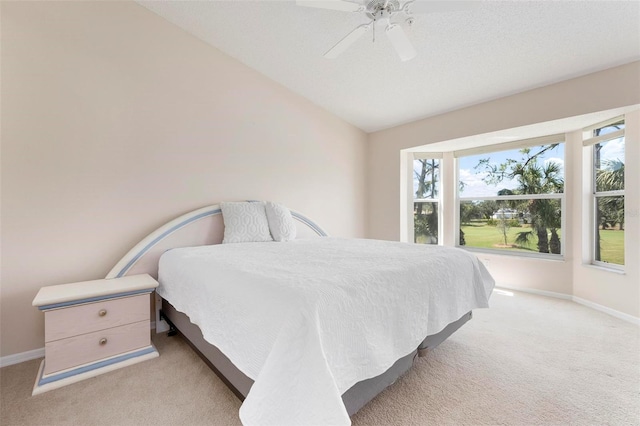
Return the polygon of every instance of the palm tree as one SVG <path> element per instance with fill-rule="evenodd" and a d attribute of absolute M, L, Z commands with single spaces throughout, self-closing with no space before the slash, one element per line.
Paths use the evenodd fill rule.
<path fill-rule="evenodd" d="M 601 260 L 600 232 L 600 228 L 605 229 L 609 226 L 614 227 L 619 222 L 619 229 L 624 231 L 624 197 L 620 196 L 612 196 L 608 197 L 598 197 L 596 201 L 596 231 L 595 260 Z M 624 190 L 624 173 L 625 163 L 619 159 L 602 161 L 599 165 L 604 168 L 598 168 L 596 174 L 596 192 L 602 192 Z"/>
<path fill-rule="evenodd" d="M 561 245 L 558 233 L 561 223 L 560 206 L 557 200 L 541 199 L 533 199 L 528 204 L 528 209 L 531 216 L 531 224 L 532 230 L 518 233 L 516 243 L 529 245 L 535 231 L 538 240 L 537 247 L 539 252 L 561 254 Z M 560 175 L 560 166 L 554 162 L 550 162 L 545 166 L 540 166 L 536 160 L 542 151 L 529 158 L 526 162 L 515 164 L 509 176 L 518 180 L 519 185 L 515 192 L 519 194 L 559 193 L 563 191 L 564 182 Z M 523 154 L 528 154 L 530 150 L 523 150 Z M 551 235 L 551 241 L 548 236 L 550 229 Z"/>
<path fill-rule="evenodd" d="M 614 160 L 607 160 L 603 161 L 604 168 L 598 170 L 596 178 L 596 186 L 598 192 L 620 190 L 624 190 L 624 185 L 625 165 L 623 161 L 619 159 Z"/>
<path fill-rule="evenodd" d="M 624 173 L 625 163 L 619 159 L 613 160 L 603 161 L 604 168 L 597 171 L 596 180 L 596 190 L 600 192 L 624 190 Z M 624 230 L 624 201 L 622 197 L 607 197 L 602 199 L 603 203 L 599 207 L 598 215 L 599 217 L 598 224 L 604 227 L 608 224 L 615 226 L 616 222 L 620 224 L 620 230 Z"/>

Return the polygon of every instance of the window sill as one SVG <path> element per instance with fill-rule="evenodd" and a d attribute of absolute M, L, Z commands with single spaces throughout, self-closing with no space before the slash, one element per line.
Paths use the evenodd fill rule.
<path fill-rule="evenodd" d="M 620 275 L 626 275 L 626 273 L 624 269 L 614 268 L 615 267 L 610 267 L 588 263 L 584 263 L 582 266 L 589 268 L 598 270 L 606 272 L 614 273 Z"/>
<path fill-rule="evenodd" d="M 564 255 L 554 255 L 537 253 L 517 252 L 512 252 L 480 248 L 461 246 L 456 246 L 456 247 L 470 252 L 511 257 L 516 257 L 521 259 L 532 260 L 539 260 L 559 262 L 565 262 Z"/>

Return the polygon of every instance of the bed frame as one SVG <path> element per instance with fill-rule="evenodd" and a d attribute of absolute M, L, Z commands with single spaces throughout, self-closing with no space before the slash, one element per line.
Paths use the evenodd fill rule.
<path fill-rule="evenodd" d="M 137 244 L 117 263 L 107 275 L 107 279 L 136 274 L 146 273 L 157 279 L 159 258 L 167 250 L 172 248 L 219 244 L 223 241 L 224 225 L 219 205 L 212 205 L 185 214 L 160 227 Z M 245 375 L 216 347 L 205 341 L 198 326 L 192 323 L 186 314 L 178 311 L 168 302 L 155 294 L 155 322 L 156 332 L 179 332 L 189 344 L 233 392 L 239 399 L 244 400 L 254 381 Z M 422 356 L 445 340 L 472 317 L 473 313 L 469 312 L 436 334 L 427 336 L 415 350 L 400 359 L 386 371 L 380 375 L 357 383 L 343 394 L 342 398 L 348 413 L 352 415 L 406 372 L 412 365 L 416 356 Z M 297 226 L 297 238 L 312 238 L 328 236 L 326 232 L 317 224 L 299 212 L 291 211 Z"/>

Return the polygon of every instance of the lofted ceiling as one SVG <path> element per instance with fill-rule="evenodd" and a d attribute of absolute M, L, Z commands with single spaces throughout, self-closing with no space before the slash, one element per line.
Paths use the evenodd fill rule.
<path fill-rule="evenodd" d="M 352 13 L 297 6 L 294 1 L 237 1 L 137 1 L 141 5 L 245 64 L 367 132 L 371 132 L 509 95 L 640 59 L 640 1 L 480 1 L 469 10 L 416 15 L 412 25 L 401 22 L 419 55 L 410 61 L 401 62 L 387 38 L 378 33 L 374 43 L 370 31 L 336 59 L 324 59 L 323 54 L 356 27 L 369 21 L 364 13 Z"/>

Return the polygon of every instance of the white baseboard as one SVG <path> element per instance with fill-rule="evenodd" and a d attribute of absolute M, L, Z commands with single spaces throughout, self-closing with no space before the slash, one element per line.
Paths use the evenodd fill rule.
<path fill-rule="evenodd" d="M 512 286 L 503 284 L 497 284 L 495 288 L 500 288 L 522 292 L 550 297 L 567 300 L 572 300 L 572 296 L 567 294 L 555 292 L 534 289 L 522 288 Z"/>
<path fill-rule="evenodd" d="M 624 313 L 590 301 L 588 300 L 573 296 L 572 300 L 575 302 L 588 307 L 608 314 L 617 318 L 631 323 L 636 325 L 640 325 L 640 318 Z"/>
<path fill-rule="evenodd" d="M 496 286 L 496 288 L 502 288 L 527 293 L 539 295 L 572 301 L 595 310 L 605 313 L 617 318 L 636 325 L 640 325 L 640 318 L 621 312 L 576 296 L 560 293 L 540 290 L 520 288 L 501 284 Z"/>
<path fill-rule="evenodd" d="M 3 367 L 12 365 L 44 357 L 45 353 L 45 349 L 43 348 L 33 350 L 24 352 L 16 354 L 0 357 L 0 368 Z"/>
<path fill-rule="evenodd" d="M 36 349 L 16 354 L 0 357 L 0 368 L 36 359 L 45 357 L 45 347 Z M 155 330 L 155 321 L 150 322 L 150 328 Z"/>

